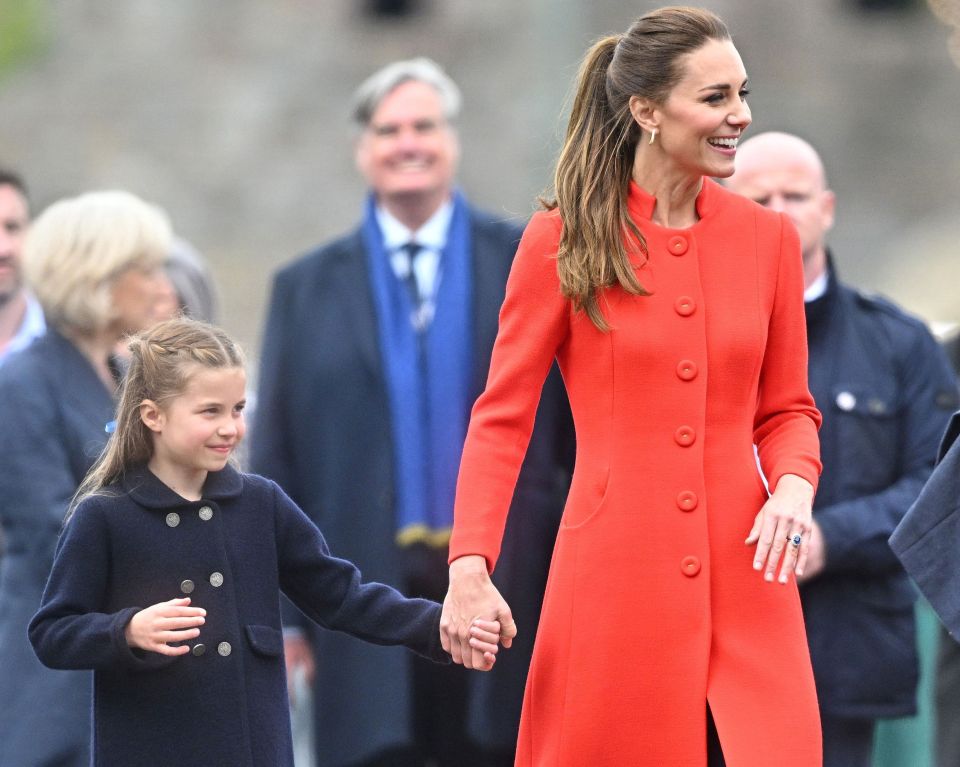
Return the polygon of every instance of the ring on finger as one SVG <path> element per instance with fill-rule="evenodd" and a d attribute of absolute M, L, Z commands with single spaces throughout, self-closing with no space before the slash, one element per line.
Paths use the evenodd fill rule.
<path fill-rule="evenodd" d="M 803 539 L 802 534 L 796 533 L 791 535 L 787 535 L 786 540 L 795 548 L 799 548 L 801 544 Z"/>

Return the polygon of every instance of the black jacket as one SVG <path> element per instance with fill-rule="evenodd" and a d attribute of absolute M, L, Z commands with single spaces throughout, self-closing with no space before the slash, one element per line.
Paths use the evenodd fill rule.
<path fill-rule="evenodd" d="M 827 561 L 825 572 L 800 588 L 821 708 L 830 715 L 868 718 L 902 716 L 914 713 L 918 669 L 913 608 L 916 592 L 886 541 L 918 494 L 933 466 L 940 436 L 957 399 L 955 380 L 945 356 L 924 324 L 882 298 L 866 296 L 837 281 L 832 268 L 827 294 L 807 305 L 810 389 L 824 418 L 820 433 L 823 470 L 813 512 L 826 541 Z"/>
<path fill-rule="evenodd" d="M 200 502 L 185 501 L 144 468 L 133 473 L 106 496 L 88 498 L 65 528 L 40 609 L 30 624 L 30 638 L 40 660 L 54 669 L 94 669 L 94 764 L 154 766 L 293 767 L 279 601 L 281 590 L 310 617 L 330 629 L 383 645 L 405 645 L 437 661 L 449 661 L 439 644 L 440 605 L 423 600 L 407 600 L 381 583 L 361 583 L 359 571 L 349 562 L 331 556 L 321 533 L 274 483 L 254 475 L 243 475 L 229 467 L 209 475 Z M 193 605 L 206 609 L 206 620 L 189 653 L 173 657 L 130 649 L 124 639 L 124 629 L 138 609 L 189 594 Z"/>

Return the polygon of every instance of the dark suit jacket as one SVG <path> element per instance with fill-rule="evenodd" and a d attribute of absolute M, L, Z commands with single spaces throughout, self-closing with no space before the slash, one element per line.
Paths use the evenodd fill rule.
<path fill-rule="evenodd" d="M 356 562 L 367 578 L 401 587 L 401 559 L 395 540 L 393 453 L 389 410 L 366 257 L 359 230 L 321 248 L 281 271 L 275 280 L 260 365 L 260 388 L 251 448 L 252 469 L 277 481 L 321 528 L 335 554 Z M 572 427 L 559 375 L 545 386 L 538 422 L 518 488 L 496 579 L 517 620 L 521 635 L 511 650 L 502 652 L 493 673 L 472 675 L 471 728 L 480 745 L 513 748 L 523 689 L 550 556 L 562 507 L 563 471 L 572 461 Z M 336 766 L 412 742 L 410 660 L 402 650 L 371 648 L 328 632 L 311 630 L 319 666 L 315 693 L 320 763 Z M 471 212 L 474 306 L 475 394 L 483 389 L 509 269 L 521 231 L 513 225 L 496 220 Z"/>
<path fill-rule="evenodd" d="M 88 765 L 90 690 L 90 673 L 51 671 L 40 665 L 27 640 L 26 628 L 40 601 L 69 501 L 106 441 L 105 424 L 113 418 L 114 399 L 86 359 L 68 340 L 52 329 L 26 349 L 8 360 L 0 371 L 0 522 L 7 545 L 0 575 L 0 697 L 7 702 L 0 723 L 0 767 L 53 763 L 81 767 Z"/>
<path fill-rule="evenodd" d="M 406 646 L 437 661 L 450 662 L 439 641 L 440 605 L 424 600 L 408 600 L 379 583 L 363 583 L 353 564 L 331 556 L 322 535 L 274 483 L 254 475 L 243 475 L 229 466 L 208 476 L 200 501 L 186 501 L 144 468 L 136 469 L 106 495 L 86 499 L 66 527 L 40 609 L 30 625 L 30 638 L 41 660 L 55 669 L 95 669 L 95 765 L 141 767 L 293 767 L 278 595 L 281 589 L 317 622 L 371 642 Z M 206 609 L 206 619 L 188 654 L 177 656 L 131 650 L 124 638 L 125 627 L 140 609 L 183 595 L 187 579 L 193 604 Z"/>

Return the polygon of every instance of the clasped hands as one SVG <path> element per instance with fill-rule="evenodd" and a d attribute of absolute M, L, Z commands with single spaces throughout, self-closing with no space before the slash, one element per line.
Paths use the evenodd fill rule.
<path fill-rule="evenodd" d="M 472 669 L 488 671 L 494 666 L 499 644 L 508 649 L 517 633 L 510 609 L 490 579 L 484 557 L 475 555 L 467 555 L 454 560 L 450 566 L 450 584 L 443 606 L 440 624 L 441 645 L 450 654 L 454 662 Z"/>

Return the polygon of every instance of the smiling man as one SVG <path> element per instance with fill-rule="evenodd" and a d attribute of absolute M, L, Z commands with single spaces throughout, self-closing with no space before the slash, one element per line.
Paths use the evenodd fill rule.
<path fill-rule="evenodd" d="M 471 407 L 485 381 L 506 281 L 521 228 L 473 208 L 454 185 L 460 147 L 454 125 L 460 105 L 459 89 L 433 61 L 416 59 L 394 63 L 371 76 L 355 93 L 354 116 L 359 128 L 354 160 L 370 190 L 358 229 L 314 251 L 280 272 L 275 281 L 262 354 L 259 397 L 252 438 L 252 468 L 278 481 L 323 530 L 334 554 L 354 560 L 366 576 L 390 584 L 407 594 L 442 600 L 446 592 L 448 544 L 458 466 Z M 521 634 L 488 675 L 422 662 L 406 653 L 351 642 L 291 615 L 285 645 L 289 669 L 314 677 L 317 763 L 327 767 L 358 765 L 512 766 L 523 687 L 572 452 L 572 429 L 561 382 L 556 374 L 548 381 L 514 504 L 524 507 L 510 518 L 499 567 Z"/>
<path fill-rule="evenodd" d="M 957 401 L 956 385 L 946 358 L 923 323 L 883 298 L 864 295 L 840 281 L 825 238 L 834 221 L 835 197 L 828 187 L 822 161 L 812 146 L 793 135 L 771 131 L 744 142 L 737 151 L 735 174 L 726 183 L 731 189 L 789 217 L 799 233 L 803 258 L 809 361 L 809 385 L 824 419 L 820 433 L 823 470 L 815 503 L 809 557 L 800 588 L 823 727 L 824 767 L 870 767 L 875 721 L 915 713 L 918 668 L 914 622 L 915 592 L 886 540 L 916 498 L 932 468 L 940 436 Z"/>
<path fill-rule="evenodd" d="M 29 222 L 29 207 L 26 188 L 21 178 L 13 172 L 0 168 L 0 366 L 11 353 L 25 347 L 46 329 L 42 310 L 34 298 L 28 294 L 23 284 L 22 267 L 22 250 Z"/>

